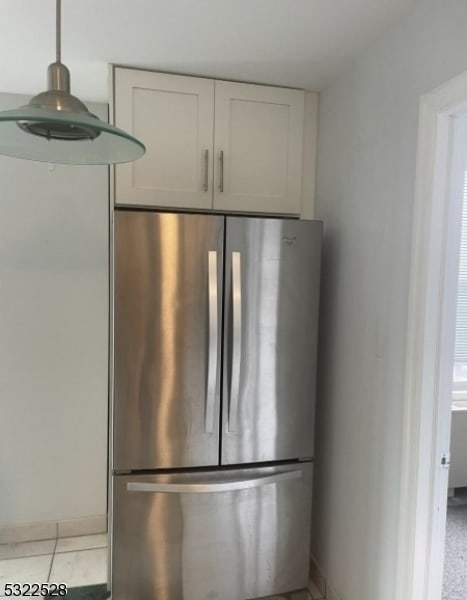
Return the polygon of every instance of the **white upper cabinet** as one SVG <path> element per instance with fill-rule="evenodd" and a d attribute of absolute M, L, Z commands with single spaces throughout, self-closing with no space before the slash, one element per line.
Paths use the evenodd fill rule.
<path fill-rule="evenodd" d="M 114 72 L 114 124 L 138 137 L 146 146 L 148 152 L 141 160 L 115 167 L 115 204 L 177 208 L 298 215 L 302 212 L 302 166 L 305 92 L 298 90 L 165 74 L 115 67 Z"/>
<path fill-rule="evenodd" d="M 206 79 L 176 76 L 136 70 L 116 68 L 114 81 L 115 89 L 114 119 L 117 126 L 133 134 L 146 145 L 146 154 L 138 161 L 117 166 L 115 170 L 115 204 L 208 209 L 212 207 L 212 157 L 213 135 L 214 81 Z"/>
<path fill-rule="evenodd" d="M 215 135 L 214 208 L 229 211 L 300 214 L 301 202 L 304 102 L 304 92 L 298 90 L 220 81 L 215 81 Z"/>

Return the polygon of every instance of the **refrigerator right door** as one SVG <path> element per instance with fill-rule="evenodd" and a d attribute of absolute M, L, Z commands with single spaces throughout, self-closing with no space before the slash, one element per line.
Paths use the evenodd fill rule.
<path fill-rule="evenodd" d="M 318 221 L 229 217 L 226 224 L 223 387 L 221 463 L 225 465 L 306 458 L 313 456 L 319 292 L 322 234 L 322 223 Z"/>

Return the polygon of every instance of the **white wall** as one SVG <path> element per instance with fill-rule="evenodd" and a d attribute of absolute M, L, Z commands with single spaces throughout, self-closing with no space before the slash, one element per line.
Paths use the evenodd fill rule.
<path fill-rule="evenodd" d="M 107 167 L 55 166 L 0 156 L 0 525 L 12 525 L 49 520 L 57 521 L 106 513 L 108 370 L 108 178 Z M 1 94 L 0 109 L 16 107 L 26 103 L 26 97 Z M 106 119 L 106 106 L 101 104 L 89 108 Z"/>
<path fill-rule="evenodd" d="M 442 0 L 422 2 L 416 10 L 372 46 L 322 94 L 320 104 L 317 189 L 317 215 L 325 224 L 319 399 L 317 421 L 316 480 L 313 521 L 313 553 L 336 591 L 345 600 L 394 600 L 403 406 L 405 348 L 419 100 L 420 96 L 467 69 L 467 3 L 463 0 Z"/>

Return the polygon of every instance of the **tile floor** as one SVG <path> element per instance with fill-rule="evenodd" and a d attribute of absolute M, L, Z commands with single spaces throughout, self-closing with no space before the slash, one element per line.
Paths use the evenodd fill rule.
<path fill-rule="evenodd" d="M 0 544 L 0 598 L 4 597 L 5 583 L 66 583 L 68 587 L 105 583 L 107 579 L 108 541 L 107 534 L 94 535 L 29 542 L 14 544 Z"/>

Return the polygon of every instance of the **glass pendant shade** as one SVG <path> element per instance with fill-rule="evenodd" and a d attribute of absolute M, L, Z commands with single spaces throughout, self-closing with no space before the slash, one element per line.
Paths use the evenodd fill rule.
<path fill-rule="evenodd" d="M 70 75 L 68 69 L 60 60 L 61 52 L 60 24 L 61 0 L 56 0 L 57 20 L 57 60 L 48 67 L 48 90 L 32 98 L 28 105 L 17 109 L 0 112 L 0 154 L 37 161 L 70 164 L 113 164 L 134 161 L 145 154 L 145 146 L 137 139 L 120 129 L 102 121 L 90 112 L 82 102 L 70 93 Z"/>
<path fill-rule="evenodd" d="M 108 124 L 89 114 L 65 112 L 30 106 L 26 106 L 21 108 L 0 112 L 0 154 L 32 160 L 55 163 L 74 164 L 113 164 L 134 161 L 145 154 L 145 146 L 135 138 L 122 130 Z"/>

